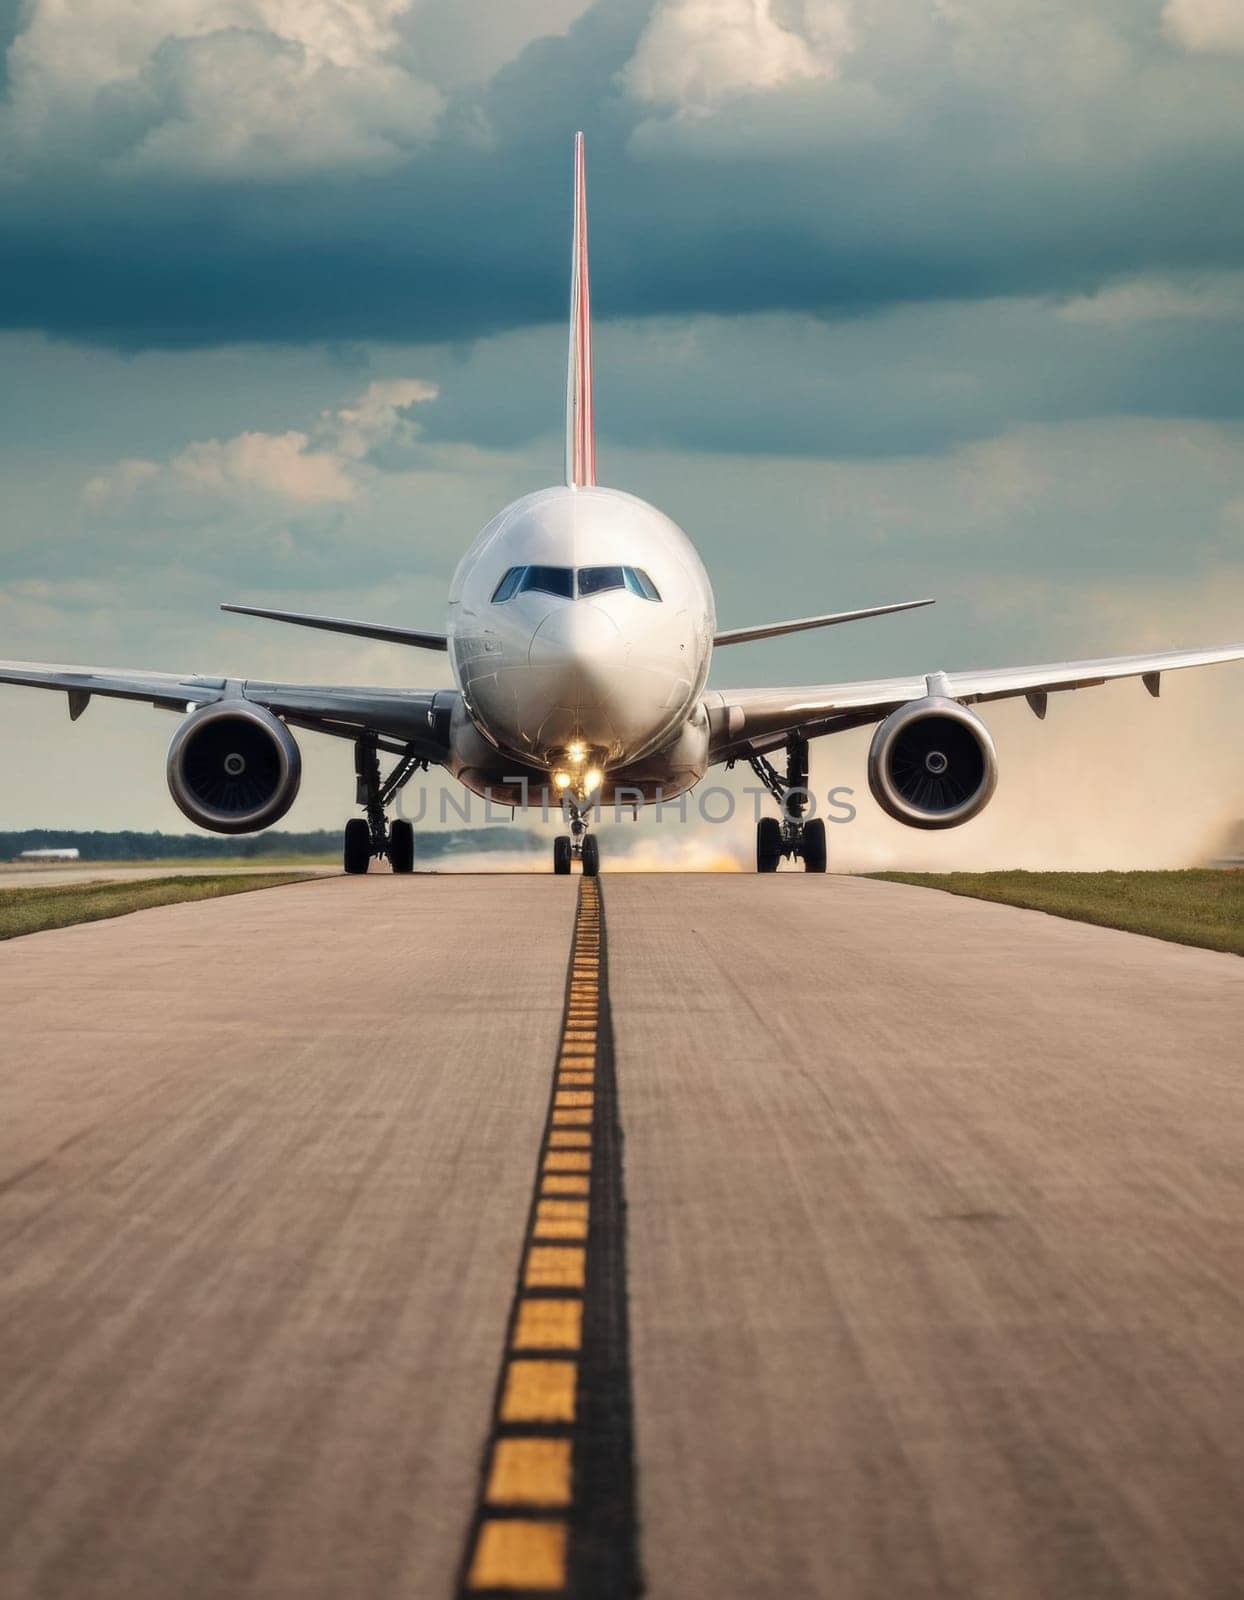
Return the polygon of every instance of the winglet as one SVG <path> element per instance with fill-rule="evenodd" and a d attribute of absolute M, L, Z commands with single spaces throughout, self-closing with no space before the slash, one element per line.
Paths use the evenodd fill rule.
<path fill-rule="evenodd" d="M 596 482 L 590 300 L 587 225 L 584 134 L 578 131 L 574 141 L 574 213 L 569 346 L 566 415 L 566 482 L 573 487 L 593 486 Z"/>

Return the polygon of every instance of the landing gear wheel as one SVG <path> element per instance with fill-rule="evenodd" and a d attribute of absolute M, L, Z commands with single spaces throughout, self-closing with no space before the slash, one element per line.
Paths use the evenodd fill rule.
<path fill-rule="evenodd" d="M 408 874 L 413 872 L 415 848 L 413 825 L 407 820 L 399 818 L 393 821 L 389 829 L 388 852 L 392 872 L 396 874 Z"/>
<path fill-rule="evenodd" d="M 370 829 L 366 820 L 360 817 L 349 820 L 344 829 L 343 858 L 344 871 L 348 874 L 363 874 L 367 872 L 372 853 Z"/>
<path fill-rule="evenodd" d="M 825 873 L 827 865 L 827 848 L 826 827 L 823 819 L 815 818 L 804 823 L 802 843 L 804 870 L 809 873 Z"/>
<path fill-rule="evenodd" d="M 599 873 L 600 858 L 598 841 L 595 836 L 589 835 L 583 840 L 581 857 L 583 875 L 589 877 L 596 877 Z"/>
<path fill-rule="evenodd" d="M 555 838 L 553 851 L 554 861 L 554 874 L 559 875 L 569 875 L 571 868 L 571 842 L 568 835 L 560 835 Z"/>
<path fill-rule="evenodd" d="M 775 818 L 765 817 L 757 823 L 757 843 L 756 850 L 757 872 L 762 873 L 776 872 L 782 853 L 781 823 Z"/>

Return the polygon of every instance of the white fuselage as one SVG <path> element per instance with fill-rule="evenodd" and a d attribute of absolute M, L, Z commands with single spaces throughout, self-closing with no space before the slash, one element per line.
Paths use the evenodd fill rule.
<path fill-rule="evenodd" d="M 464 747 L 458 773 L 470 787 L 493 786 L 509 767 L 551 781 L 558 771 L 571 775 L 573 799 L 594 791 L 606 798 L 625 777 L 675 792 L 702 776 L 706 751 L 700 703 L 709 669 L 716 619 L 706 570 L 689 540 L 671 520 L 639 498 L 612 489 L 562 486 L 537 491 L 509 505 L 486 526 L 461 560 L 450 587 L 448 632 L 450 656 L 467 717 L 489 753 Z M 512 570 L 533 566 L 575 575 L 568 595 L 530 586 L 501 599 L 497 588 Z M 592 584 L 582 573 L 620 566 L 646 575 L 660 599 L 645 597 L 633 584 L 580 592 Z M 597 785 L 584 784 L 588 772 L 604 775 Z"/>

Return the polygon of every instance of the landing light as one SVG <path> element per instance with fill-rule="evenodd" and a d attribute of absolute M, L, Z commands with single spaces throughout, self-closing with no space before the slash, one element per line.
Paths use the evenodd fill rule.
<path fill-rule="evenodd" d="M 564 790 L 569 787 L 571 780 L 570 775 L 562 770 L 554 774 L 554 783 L 559 790 Z"/>
<path fill-rule="evenodd" d="M 594 792 L 600 785 L 603 775 L 601 771 L 593 768 L 588 770 L 585 776 L 585 788 L 587 792 Z"/>
<path fill-rule="evenodd" d="M 586 756 L 586 750 L 584 745 L 579 742 L 574 742 L 569 745 L 567 751 L 568 760 L 572 763 L 577 764 L 583 762 Z"/>

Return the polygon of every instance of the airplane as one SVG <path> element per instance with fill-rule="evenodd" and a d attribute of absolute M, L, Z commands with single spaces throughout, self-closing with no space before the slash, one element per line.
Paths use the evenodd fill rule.
<path fill-rule="evenodd" d="M 415 773 L 439 765 L 468 789 L 503 804 L 553 809 L 568 826 L 553 842 L 554 873 L 599 873 L 598 839 L 587 829 L 594 806 L 613 803 L 626 808 L 677 798 L 716 765 L 748 762 L 781 811 L 756 825 L 756 870 L 771 873 L 787 858 L 813 873 L 827 870 L 825 820 L 809 814 L 808 741 L 876 723 L 867 763 L 869 789 L 884 812 L 915 829 L 941 829 L 965 825 L 988 805 L 999 779 L 995 745 L 975 705 L 1022 695 L 1040 719 L 1052 694 L 1137 676 L 1155 697 L 1164 671 L 1244 659 L 1244 645 L 783 688 L 708 689 L 713 651 L 742 643 L 914 609 L 933 602 L 921 599 L 720 631 L 708 573 L 688 536 L 652 504 L 597 483 L 584 137 L 573 143 L 573 224 L 564 483 L 529 493 L 498 512 L 465 553 L 450 583 L 446 631 L 435 632 L 243 605 L 225 605 L 225 611 L 449 654 L 455 688 L 435 690 L 327 686 L 13 662 L 0 662 L 0 682 L 63 691 L 75 721 L 96 694 L 135 700 L 183 713 L 166 758 L 171 797 L 194 824 L 226 835 L 258 831 L 279 822 L 297 798 L 302 766 L 295 728 L 352 741 L 359 815 L 344 826 L 343 866 L 352 875 L 385 857 L 396 874 L 413 871 L 416 839 L 408 819 L 387 820 L 390 802 Z M 397 758 L 383 774 L 381 755 Z"/>

